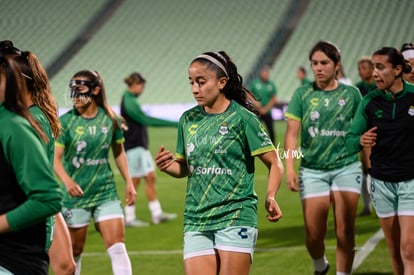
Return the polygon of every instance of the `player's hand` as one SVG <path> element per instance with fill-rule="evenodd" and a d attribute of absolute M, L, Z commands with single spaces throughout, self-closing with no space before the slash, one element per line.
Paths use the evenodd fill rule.
<path fill-rule="evenodd" d="M 378 127 L 374 126 L 376 127 L 373 127 L 367 131 L 362 135 L 361 134 L 360 142 L 361 146 L 368 148 L 375 146 L 376 142 L 377 135 L 376 131 Z"/>
<path fill-rule="evenodd" d="M 164 146 L 161 146 L 155 158 L 155 162 L 160 171 L 165 171 L 171 166 L 174 161 L 174 155 L 169 151 L 167 149 L 166 151 Z"/>
<path fill-rule="evenodd" d="M 136 191 L 134 186 L 131 181 L 130 183 L 127 183 L 126 188 L 126 195 L 125 193 L 126 204 L 129 206 L 134 204 L 136 200 Z"/>
<path fill-rule="evenodd" d="M 274 198 L 272 197 L 267 197 L 266 200 L 265 205 L 266 211 L 267 209 L 268 214 L 266 217 L 268 221 L 272 222 L 276 222 L 280 220 L 278 219 L 281 219 L 283 215 L 281 210 L 278 204 Z"/>
<path fill-rule="evenodd" d="M 286 174 L 286 178 L 287 186 L 289 190 L 294 192 L 298 192 L 298 178 L 295 172 L 287 172 Z"/>
<path fill-rule="evenodd" d="M 85 194 L 84 193 L 82 189 L 75 181 L 71 180 L 70 181 L 65 183 L 65 186 L 68 193 L 71 197 L 81 197 Z"/>

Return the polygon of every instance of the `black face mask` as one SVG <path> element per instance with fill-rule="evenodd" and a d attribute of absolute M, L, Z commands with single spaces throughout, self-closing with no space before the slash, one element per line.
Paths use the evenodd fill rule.
<path fill-rule="evenodd" d="M 95 86 L 93 85 L 94 83 L 90 81 L 76 80 L 72 80 L 69 85 L 71 93 L 71 98 L 77 98 L 81 97 L 88 98 L 92 96 L 92 91 Z M 79 90 L 79 85 L 83 85 L 88 87 L 88 91 L 87 92 L 83 92 Z"/>

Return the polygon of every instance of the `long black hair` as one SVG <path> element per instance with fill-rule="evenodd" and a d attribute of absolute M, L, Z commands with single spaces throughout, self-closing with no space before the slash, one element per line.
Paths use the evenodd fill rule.
<path fill-rule="evenodd" d="M 222 91 L 226 98 L 230 100 L 234 100 L 243 106 L 257 115 L 258 112 L 246 94 L 250 94 L 254 99 L 254 95 L 248 89 L 243 86 L 243 78 L 238 72 L 236 65 L 225 51 L 220 51 L 218 52 L 206 52 L 199 56 L 194 59 L 191 63 L 198 62 L 207 66 L 208 69 L 216 71 L 218 78 L 225 77 L 228 79 L 226 84 Z"/>

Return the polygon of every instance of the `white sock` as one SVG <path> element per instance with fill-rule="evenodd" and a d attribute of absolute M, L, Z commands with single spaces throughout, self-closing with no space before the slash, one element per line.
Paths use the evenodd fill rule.
<path fill-rule="evenodd" d="M 328 262 L 325 255 L 321 258 L 317 259 L 313 259 L 313 263 L 315 271 L 322 271 L 326 269 Z"/>
<path fill-rule="evenodd" d="M 80 275 L 81 269 L 81 255 L 77 256 L 74 257 L 74 258 L 76 266 L 75 275 Z"/>
<path fill-rule="evenodd" d="M 159 201 L 156 199 L 157 200 L 150 201 L 148 204 L 149 209 L 153 218 L 156 217 L 160 216 L 163 212 Z"/>
<path fill-rule="evenodd" d="M 129 205 L 125 206 L 125 220 L 127 223 L 135 220 L 136 218 L 135 210 L 136 211 L 135 205 L 133 205 L 127 206 Z"/>
<path fill-rule="evenodd" d="M 336 272 L 336 275 L 349 275 L 352 273 L 340 272 Z"/>
<path fill-rule="evenodd" d="M 130 260 L 124 243 L 118 242 L 120 243 L 116 243 L 107 249 L 107 252 L 110 257 L 112 265 L 113 274 L 116 275 L 131 275 L 132 273 L 132 269 Z"/>

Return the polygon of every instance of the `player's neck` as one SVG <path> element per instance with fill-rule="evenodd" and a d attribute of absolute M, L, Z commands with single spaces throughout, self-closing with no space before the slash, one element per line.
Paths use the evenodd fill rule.
<path fill-rule="evenodd" d="M 82 117 L 87 118 L 92 118 L 96 116 L 98 112 L 98 106 L 95 104 L 89 104 L 88 106 L 82 107 L 78 107 L 77 110 L 81 115 Z"/>

